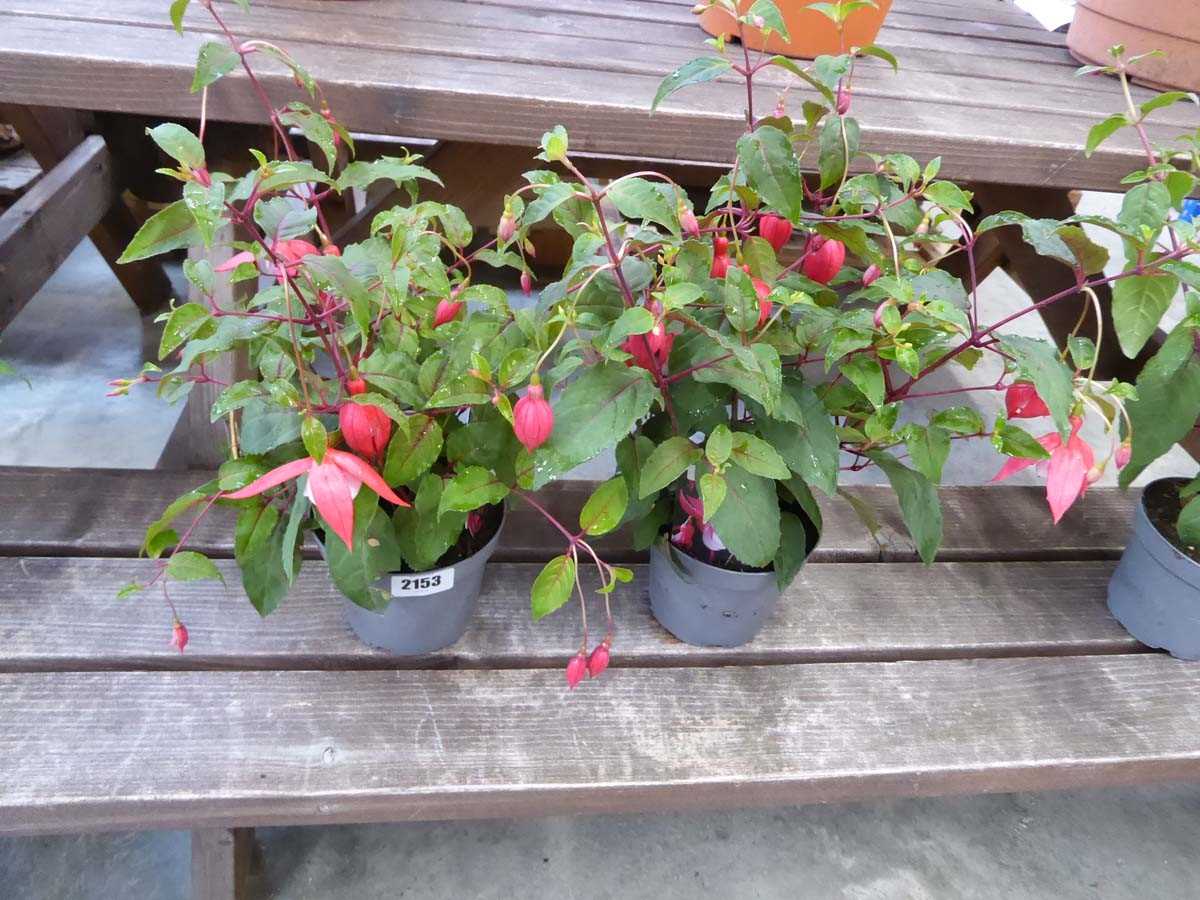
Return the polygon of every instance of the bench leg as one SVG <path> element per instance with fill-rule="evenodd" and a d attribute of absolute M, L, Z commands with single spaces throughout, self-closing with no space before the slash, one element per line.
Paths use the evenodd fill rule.
<path fill-rule="evenodd" d="M 246 888 L 252 855 L 254 832 L 252 828 L 211 828 L 193 830 L 192 835 L 192 900 L 247 900 Z"/>

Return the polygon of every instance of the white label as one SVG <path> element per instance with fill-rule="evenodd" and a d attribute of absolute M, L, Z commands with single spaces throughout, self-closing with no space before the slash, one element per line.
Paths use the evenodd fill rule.
<path fill-rule="evenodd" d="M 405 597 L 424 596 L 442 592 L 454 586 L 454 568 L 447 568 L 440 570 L 410 574 L 394 574 L 391 578 L 391 593 L 393 597 Z"/>

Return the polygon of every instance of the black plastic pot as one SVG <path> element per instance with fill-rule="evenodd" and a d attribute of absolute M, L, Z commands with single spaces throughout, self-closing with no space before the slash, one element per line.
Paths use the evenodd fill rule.
<path fill-rule="evenodd" d="M 1113 615 L 1133 636 L 1146 645 L 1166 650 L 1175 657 L 1190 660 L 1200 660 L 1200 564 L 1179 551 L 1150 520 L 1145 507 L 1145 498 L 1150 489 L 1149 485 L 1137 507 L 1132 535 L 1109 585 L 1108 606 Z"/>

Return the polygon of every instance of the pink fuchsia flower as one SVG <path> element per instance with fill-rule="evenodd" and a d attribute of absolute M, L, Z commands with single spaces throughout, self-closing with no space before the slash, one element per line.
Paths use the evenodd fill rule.
<path fill-rule="evenodd" d="M 793 233 L 793 225 L 785 218 L 772 214 L 766 214 L 760 217 L 758 225 L 759 235 L 769 243 L 777 253 L 787 244 Z"/>
<path fill-rule="evenodd" d="M 454 320 L 464 305 L 463 301 L 454 301 L 443 299 L 438 302 L 435 311 L 433 323 L 433 328 L 437 328 Z"/>
<path fill-rule="evenodd" d="M 172 623 L 172 635 L 169 646 L 176 649 L 182 654 L 185 649 L 189 639 L 188 628 L 175 616 Z"/>
<path fill-rule="evenodd" d="M 603 642 L 594 649 L 588 658 L 587 665 L 588 675 L 592 678 L 598 678 L 607 668 L 610 661 L 610 654 L 611 638 L 606 637 Z"/>
<path fill-rule="evenodd" d="M 1071 417 L 1071 433 L 1065 444 L 1058 432 L 1049 433 L 1038 438 L 1039 443 L 1051 454 L 1048 462 L 1025 458 L 1010 458 L 991 481 L 999 482 L 1032 465 L 1044 463 L 1044 469 L 1047 482 L 1047 501 L 1056 525 L 1076 501 L 1083 496 L 1092 477 L 1095 459 L 1093 450 L 1078 434 L 1083 422 L 1080 417 Z"/>
<path fill-rule="evenodd" d="M 1016 381 L 1007 388 L 1005 398 L 1006 411 L 1008 418 L 1036 418 L 1050 415 L 1050 411 L 1031 382 Z"/>
<path fill-rule="evenodd" d="M 570 689 L 574 689 L 583 679 L 588 672 L 588 658 L 581 649 L 568 663 L 566 670 L 566 678 Z"/>
<path fill-rule="evenodd" d="M 353 501 L 360 488 L 364 484 L 381 497 L 397 505 L 406 507 L 410 504 L 395 494 L 378 473 L 367 463 L 353 454 L 330 447 L 320 463 L 311 458 L 298 459 L 277 467 L 241 489 L 224 495 L 227 499 L 247 499 L 301 475 L 308 473 L 307 493 L 323 518 L 349 549 L 353 549 L 354 512 Z"/>
<path fill-rule="evenodd" d="M 322 251 L 310 242 L 302 239 L 286 239 L 277 241 L 270 245 L 271 253 L 283 263 L 283 271 L 276 271 L 276 280 L 282 285 L 285 271 L 289 278 L 294 278 L 298 273 L 302 258 L 311 255 L 341 256 L 340 249 L 335 245 L 329 245 Z M 227 260 L 214 268 L 215 272 L 224 272 L 232 270 L 242 263 L 254 263 L 257 259 L 251 251 L 243 251 L 232 256 Z"/>
<path fill-rule="evenodd" d="M 692 210 L 685 204 L 681 201 L 678 206 L 677 214 L 683 233 L 692 238 L 698 238 L 700 235 L 700 227 L 697 218 Z"/>
<path fill-rule="evenodd" d="M 525 395 L 519 399 L 513 408 L 513 430 L 518 439 L 531 453 L 547 441 L 553 430 L 554 420 L 553 409 L 545 399 L 543 389 L 539 383 L 531 383 Z"/>
<path fill-rule="evenodd" d="M 839 241 L 816 236 L 813 239 L 813 246 L 803 262 L 801 268 L 804 275 L 812 280 L 822 284 L 828 284 L 838 273 L 842 267 L 845 257 L 845 246 Z"/>
<path fill-rule="evenodd" d="M 375 405 L 346 402 L 339 407 L 339 428 L 348 446 L 361 455 L 372 460 L 380 460 L 386 449 L 391 435 L 392 423 L 390 417 L 382 409 Z M 352 396 L 366 393 L 367 385 L 363 379 L 352 379 L 347 384 L 347 390 Z"/>
<path fill-rule="evenodd" d="M 875 264 L 871 264 L 864 272 L 862 278 L 862 283 L 863 287 L 867 287 L 879 278 L 882 273 L 879 267 Z"/>
<path fill-rule="evenodd" d="M 677 497 L 681 509 L 687 517 L 682 525 L 672 535 L 672 542 L 681 547 L 688 549 L 692 547 L 697 529 L 701 535 L 702 542 L 707 549 L 714 553 L 726 549 L 711 523 L 704 522 L 704 508 L 701 499 L 688 495 L 685 491 L 679 490 Z"/>
<path fill-rule="evenodd" d="M 713 261 L 710 270 L 710 277 L 717 279 L 723 279 L 730 266 L 731 262 L 728 256 L 728 238 L 718 236 L 713 238 L 713 248 L 714 252 Z"/>

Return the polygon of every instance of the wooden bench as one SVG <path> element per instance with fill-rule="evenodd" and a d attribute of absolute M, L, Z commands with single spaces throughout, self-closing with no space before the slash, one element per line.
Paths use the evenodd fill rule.
<path fill-rule="evenodd" d="M 292 595 L 276 614 L 262 621 L 240 594 L 227 521 L 218 516 L 197 530 L 196 545 L 219 559 L 229 585 L 194 583 L 172 592 L 192 635 L 184 656 L 168 647 L 169 620 L 153 596 L 117 601 L 115 591 L 150 565 L 135 558 L 144 522 L 204 473 L 0 469 L 0 768 L 0 834 L 167 827 L 195 828 L 193 874 L 196 897 L 236 897 L 255 825 L 420 820 L 803 803 L 884 797 L 1127 784 L 1200 777 L 1200 669 L 1143 648 L 1109 617 L 1104 602 L 1107 580 L 1122 546 L 1136 494 L 1094 489 L 1058 529 L 1051 527 L 1039 488 L 946 489 L 946 548 L 931 569 L 917 564 L 890 491 L 874 487 L 852 491 L 881 510 L 882 530 L 875 541 L 843 500 L 827 503 L 824 540 L 759 639 L 742 649 L 693 649 L 670 638 L 649 615 L 642 576 L 615 596 L 618 632 L 611 672 L 569 694 L 562 670 L 577 641 L 575 620 L 565 613 L 531 624 L 526 590 L 549 543 L 541 521 L 514 509 L 474 623 L 460 644 L 426 658 L 397 660 L 366 648 L 342 625 L 338 599 L 319 561 L 308 560 Z M 561 511 L 582 503 L 588 484 L 559 485 L 548 500 Z M 633 560 L 620 532 L 604 541 L 610 557 Z"/>

